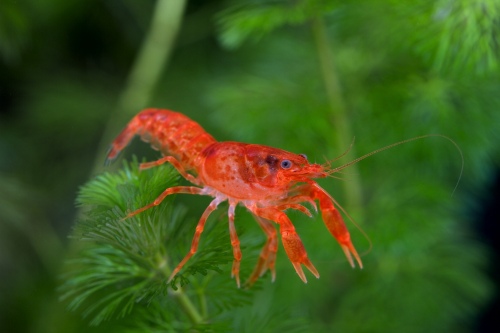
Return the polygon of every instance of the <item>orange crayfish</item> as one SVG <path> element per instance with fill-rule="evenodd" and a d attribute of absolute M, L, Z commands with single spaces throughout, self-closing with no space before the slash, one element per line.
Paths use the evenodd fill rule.
<path fill-rule="evenodd" d="M 107 161 L 116 158 L 119 152 L 126 147 L 135 135 L 140 135 L 143 140 L 150 142 L 153 148 L 160 150 L 164 156 L 156 161 L 140 164 L 140 170 L 160 165 L 167 162 L 173 165 L 183 177 L 196 186 L 178 186 L 167 189 L 153 202 L 128 214 L 125 218 L 129 218 L 161 203 L 168 195 L 181 193 L 213 196 L 214 198 L 204 212 L 197 224 L 190 251 L 172 272 L 169 281 L 174 277 L 197 251 L 199 240 L 208 217 L 220 203 L 227 200 L 229 204 L 228 212 L 230 237 L 234 258 L 232 269 L 232 276 L 240 287 L 239 270 L 242 255 L 234 222 L 236 205 L 241 204 L 251 212 L 267 237 L 256 266 L 248 280 L 249 286 L 270 269 L 273 282 L 275 278 L 275 262 L 277 250 L 277 232 L 272 222 L 278 223 L 284 249 L 299 276 L 305 283 L 307 281 L 301 265 L 305 266 L 315 277 L 319 278 L 319 273 L 309 259 L 303 244 L 292 223 L 284 211 L 288 209 L 294 209 L 311 216 L 310 211 L 301 204 L 308 201 L 316 210 L 316 200 L 319 204 L 325 226 L 341 246 L 351 266 L 355 267 L 354 260 L 362 269 L 362 261 L 351 241 L 350 235 L 340 214 L 334 205 L 334 199 L 312 179 L 326 177 L 339 170 L 377 152 L 416 138 L 400 142 L 383 148 L 363 156 L 339 168 L 332 169 L 327 161 L 324 165 L 309 163 L 305 154 L 296 154 L 275 148 L 261 145 L 236 142 L 218 142 L 198 124 L 182 114 L 168 110 L 154 109 L 146 109 L 134 117 L 114 141 L 107 157 Z"/>

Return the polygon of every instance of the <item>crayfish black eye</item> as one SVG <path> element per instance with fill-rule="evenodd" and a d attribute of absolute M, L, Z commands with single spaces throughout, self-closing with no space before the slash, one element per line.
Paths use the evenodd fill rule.
<path fill-rule="evenodd" d="M 292 162 L 288 160 L 283 160 L 281 163 L 281 167 L 284 169 L 288 169 L 292 166 Z"/>

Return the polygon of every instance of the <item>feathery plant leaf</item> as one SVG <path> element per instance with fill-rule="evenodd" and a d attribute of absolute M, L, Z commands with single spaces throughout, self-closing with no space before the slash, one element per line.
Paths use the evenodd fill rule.
<path fill-rule="evenodd" d="M 464 71 L 476 74 L 486 74 L 498 69 L 500 52 L 498 41 L 498 36 L 500 32 L 498 18 L 500 14 L 500 3 L 495 0 L 455 1 L 444 0 L 435 2 L 429 2 L 433 7 L 433 14 L 427 25 L 428 35 L 421 44 L 423 53 L 433 54 L 432 64 L 433 70 L 463 75 Z"/>
<path fill-rule="evenodd" d="M 130 324 L 124 332 L 131 333 L 154 332 L 227 332 L 231 332 L 229 321 L 221 321 L 206 323 L 200 323 L 195 325 L 181 321 L 179 317 L 176 314 L 176 308 L 177 304 L 159 301 L 154 301 L 147 307 L 142 307 L 138 309 L 135 314 L 143 318 L 141 321 L 129 320 Z"/>
<path fill-rule="evenodd" d="M 82 208 L 84 215 L 75 228 L 72 237 L 77 244 L 78 249 L 71 259 L 67 260 L 63 284 L 60 289 L 62 300 L 68 300 L 70 310 L 82 310 L 83 315 L 91 318 L 91 324 L 96 325 L 103 321 L 112 317 L 123 317 L 133 311 L 134 307 L 140 304 L 145 305 L 158 301 L 171 302 L 173 298 L 168 296 L 169 286 L 176 290 L 190 282 L 189 277 L 198 274 L 205 276 L 210 271 L 221 271 L 219 266 L 232 260 L 227 231 L 210 235 L 214 228 L 207 228 L 205 234 L 207 241 L 203 243 L 203 247 L 188 263 L 181 273 L 168 285 L 166 281 L 171 272 L 170 265 L 186 254 L 186 247 L 190 244 L 194 226 L 186 223 L 184 218 L 186 211 L 183 207 L 172 207 L 172 201 L 169 197 L 160 205 L 128 219 L 122 220 L 127 211 L 139 208 L 153 201 L 164 189 L 174 186 L 179 176 L 173 167 L 164 165 L 150 170 L 139 172 L 138 163 L 136 159 L 130 163 L 124 163 L 123 169 L 115 174 L 105 173 L 92 180 L 81 189 L 77 201 Z"/>
<path fill-rule="evenodd" d="M 232 49 L 239 47 L 242 43 L 249 39 L 257 41 L 270 32 L 282 26 L 289 24 L 295 25 L 300 24 L 315 16 L 332 10 L 335 2 L 316 0 L 290 1 L 284 0 L 271 3 L 267 1 L 253 1 L 246 4 L 234 6 L 220 13 L 219 17 L 220 33 L 220 40 L 225 47 Z"/>
<path fill-rule="evenodd" d="M 484 73 L 497 69 L 499 54 L 497 37 L 500 32 L 498 25 L 498 19 L 500 12 L 500 5 L 498 1 L 486 0 L 478 0 L 474 1 L 446 1 L 438 9 L 436 20 L 444 22 L 442 27 L 441 40 L 436 54 L 435 65 L 437 69 L 448 67 L 455 72 L 462 72 L 464 68 L 480 73 Z M 449 59 L 449 63 L 445 64 L 447 59 Z"/>

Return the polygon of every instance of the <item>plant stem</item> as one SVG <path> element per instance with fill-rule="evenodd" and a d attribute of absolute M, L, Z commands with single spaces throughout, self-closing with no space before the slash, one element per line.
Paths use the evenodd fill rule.
<path fill-rule="evenodd" d="M 198 294 L 201 311 L 202 316 L 207 317 L 208 315 L 208 309 L 207 300 L 204 293 L 203 289 L 199 289 Z"/>
<path fill-rule="evenodd" d="M 183 309 L 184 311 L 188 316 L 193 324 L 200 324 L 204 322 L 204 320 L 202 316 L 196 308 L 189 298 L 183 291 L 180 287 L 177 291 L 173 291 L 171 292 L 175 297 Z"/>
<path fill-rule="evenodd" d="M 202 284 L 197 284 L 195 287 L 196 292 L 198 296 L 198 300 L 200 308 L 201 315 L 205 318 L 209 317 L 208 316 L 208 306 L 206 296 L 204 290 L 205 290 L 207 286 L 207 282 L 206 282 Z"/>
<path fill-rule="evenodd" d="M 169 294 L 173 296 L 177 300 L 184 311 L 189 318 L 192 323 L 196 325 L 204 322 L 204 318 L 196 308 L 189 298 L 180 286 L 177 290 L 169 289 Z M 167 260 L 160 257 L 158 257 L 159 263 L 158 268 L 166 279 L 169 277 L 172 271 L 168 265 Z"/>
<path fill-rule="evenodd" d="M 162 71 L 172 51 L 174 42 L 180 26 L 186 0 L 157 0 L 150 28 L 128 79 L 128 83 L 119 100 L 118 107 L 122 112 L 122 116 L 128 118 L 136 114 L 139 110 L 147 104 L 156 85 L 162 73 Z"/>
<path fill-rule="evenodd" d="M 341 89 L 333 59 L 334 59 L 330 41 L 328 37 L 325 25 L 321 17 L 315 17 L 312 22 L 312 30 L 318 54 L 321 72 L 330 110 L 329 120 L 334 130 L 336 141 L 337 151 L 344 151 L 349 147 L 353 137 L 352 131 L 350 126 L 348 112 L 343 99 Z M 346 196 L 347 205 L 355 209 L 359 212 L 358 217 L 362 219 L 361 212 L 362 195 L 360 178 L 356 165 L 352 165 L 348 182 L 342 182 Z M 346 155 L 349 160 L 355 159 L 355 149 L 352 147 Z"/>
<path fill-rule="evenodd" d="M 184 10 L 186 4 L 186 0 L 157 0 L 150 27 L 127 80 L 127 84 L 119 98 L 116 109 L 111 115 L 106 128 L 102 137 L 95 163 L 93 173 L 97 173 L 101 170 L 103 162 L 103 158 L 113 137 L 117 135 L 126 122 L 147 105 L 156 86 L 169 57 L 172 52 L 175 39 L 177 35 L 181 22 Z"/>

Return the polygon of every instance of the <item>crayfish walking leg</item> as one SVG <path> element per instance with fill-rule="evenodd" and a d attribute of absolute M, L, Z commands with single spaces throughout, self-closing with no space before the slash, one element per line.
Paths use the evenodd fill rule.
<path fill-rule="evenodd" d="M 171 282 L 175 276 L 182 268 L 192 256 L 196 253 L 201 235 L 204 229 L 205 224 L 209 216 L 217 207 L 221 200 L 217 198 L 211 202 L 202 215 L 196 227 L 196 230 L 192 242 L 190 250 L 188 253 L 172 272 L 167 282 Z"/>
<path fill-rule="evenodd" d="M 233 250 L 233 255 L 234 257 L 232 269 L 232 275 L 236 280 L 238 288 L 240 287 L 240 280 L 239 275 L 240 263 L 242 255 L 240 248 L 240 242 L 237 235 L 236 230 L 234 223 L 235 209 L 237 202 L 230 202 L 228 213 L 230 235 L 231 243 Z"/>

